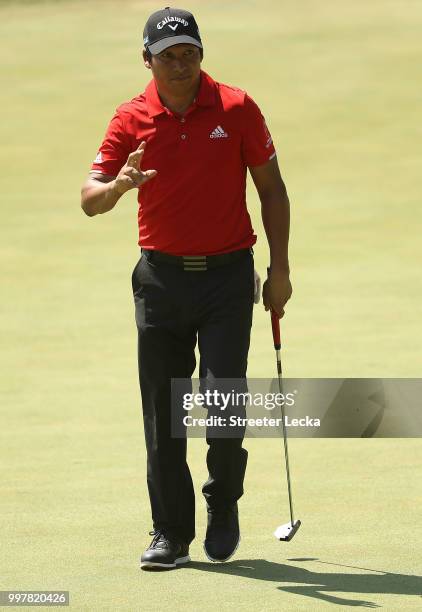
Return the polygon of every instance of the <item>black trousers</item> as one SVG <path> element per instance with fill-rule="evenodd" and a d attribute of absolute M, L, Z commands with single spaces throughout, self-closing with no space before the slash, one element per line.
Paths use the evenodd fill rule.
<path fill-rule="evenodd" d="M 228 264 L 202 271 L 186 271 L 171 264 L 155 263 L 149 252 L 144 252 L 133 271 L 132 282 L 138 338 L 138 361 L 147 457 L 147 479 L 154 529 L 168 529 L 189 543 L 195 538 L 195 499 L 192 481 L 186 458 L 187 439 L 171 437 L 171 378 L 191 378 L 196 366 L 194 349 L 197 341 L 200 355 L 199 377 L 211 381 L 216 378 L 245 378 L 252 320 L 254 285 L 254 265 L 252 253 L 246 252 L 244 257 Z M 217 508 L 233 504 L 241 497 L 248 453 L 242 446 L 242 438 L 208 438 L 207 463 L 209 477 L 202 490 L 209 508 Z"/>

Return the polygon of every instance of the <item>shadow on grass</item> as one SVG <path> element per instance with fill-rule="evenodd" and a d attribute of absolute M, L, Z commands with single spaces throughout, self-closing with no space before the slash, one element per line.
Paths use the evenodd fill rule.
<path fill-rule="evenodd" d="M 363 570 L 371 573 L 328 573 L 312 571 L 296 566 L 271 562 L 261 559 L 238 560 L 222 564 L 215 564 L 203 562 L 192 562 L 186 567 L 204 571 L 234 575 L 260 580 L 287 583 L 298 583 L 295 585 L 277 586 L 279 590 L 318 599 L 338 605 L 374 608 L 381 607 L 375 603 L 368 601 L 352 599 L 329 594 L 330 592 L 411 595 L 422 595 L 422 577 L 413 575 L 398 574 L 320 561 L 315 558 L 296 558 L 288 561 L 306 562 L 310 561 L 324 564 Z"/>

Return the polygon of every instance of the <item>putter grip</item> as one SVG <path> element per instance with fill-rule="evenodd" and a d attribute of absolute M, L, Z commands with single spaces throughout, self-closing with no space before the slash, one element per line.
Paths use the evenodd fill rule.
<path fill-rule="evenodd" d="M 273 339 L 274 343 L 274 347 L 276 350 L 280 350 L 281 346 L 280 331 L 280 324 L 278 315 L 272 310 L 271 311 L 271 320 Z"/>
<path fill-rule="evenodd" d="M 271 318 L 272 332 L 275 350 L 281 350 L 280 327 L 279 318 L 275 312 L 271 308 Z M 267 279 L 270 273 L 270 267 L 267 267 Z"/>

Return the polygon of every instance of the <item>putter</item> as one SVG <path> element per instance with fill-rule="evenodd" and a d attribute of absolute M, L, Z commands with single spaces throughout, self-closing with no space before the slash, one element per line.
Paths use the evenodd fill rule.
<path fill-rule="evenodd" d="M 289 463 L 287 437 L 285 422 L 285 412 L 283 403 L 281 403 L 282 423 L 282 427 L 284 443 L 284 449 L 286 470 L 290 513 L 290 523 L 288 523 L 281 525 L 275 530 L 274 535 L 279 541 L 290 541 L 295 535 L 301 524 L 300 520 L 294 520 L 291 487 Z M 276 351 L 279 390 L 282 394 L 282 383 L 281 379 L 282 373 L 280 352 L 281 348 L 280 331 L 280 327 L 279 318 L 275 312 L 271 310 L 271 317 L 272 331 L 274 343 L 274 347 Z"/>

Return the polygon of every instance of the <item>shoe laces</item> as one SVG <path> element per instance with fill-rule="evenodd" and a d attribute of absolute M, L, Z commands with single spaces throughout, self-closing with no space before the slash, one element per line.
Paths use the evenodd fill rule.
<path fill-rule="evenodd" d="M 168 538 L 167 538 L 165 533 L 164 530 L 153 530 L 149 531 L 149 536 L 153 536 L 153 539 L 151 543 L 150 548 L 155 547 L 160 541 L 167 542 L 168 542 Z"/>

